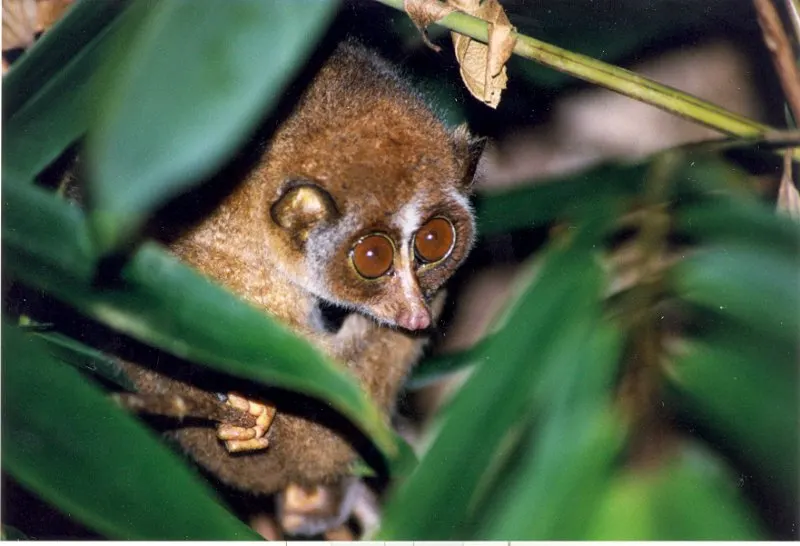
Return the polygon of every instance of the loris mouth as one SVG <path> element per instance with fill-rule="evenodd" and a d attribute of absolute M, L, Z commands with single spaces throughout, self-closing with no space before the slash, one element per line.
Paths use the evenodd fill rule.
<path fill-rule="evenodd" d="M 317 303 L 319 311 L 320 325 L 321 329 L 326 332 L 334 334 L 338 333 L 347 317 L 355 311 L 319 298 Z"/>
<path fill-rule="evenodd" d="M 396 325 L 379 320 L 372 316 L 367 314 L 361 313 L 357 310 L 340 305 L 318 297 L 317 302 L 318 312 L 316 316 L 317 321 L 317 325 L 320 330 L 330 334 L 338 334 L 347 318 L 353 314 L 359 314 L 378 324 L 393 328 L 399 328 L 405 331 L 410 335 L 415 336 L 425 336 L 430 334 L 430 329 L 416 331 L 403 329 Z"/>

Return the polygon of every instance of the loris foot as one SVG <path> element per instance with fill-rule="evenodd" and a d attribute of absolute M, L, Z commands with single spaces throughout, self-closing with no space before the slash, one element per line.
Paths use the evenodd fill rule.
<path fill-rule="evenodd" d="M 340 483 L 334 484 L 305 487 L 295 484 L 288 485 L 278 500 L 278 510 L 279 522 L 286 533 L 290 535 L 298 535 L 311 536 L 326 532 L 341 526 L 351 513 L 354 499 L 354 481 L 349 478 Z"/>
<path fill-rule="evenodd" d="M 226 400 L 226 404 L 256 417 L 256 426 L 248 428 L 240 427 L 228 424 L 220 424 L 217 430 L 217 437 L 225 442 L 226 449 L 232 453 L 265 449 L 270 443 L 265 436 L 276 414 L 276 408 L 272 405 L 253 402 L 233 393 L 229 393 Z"/>

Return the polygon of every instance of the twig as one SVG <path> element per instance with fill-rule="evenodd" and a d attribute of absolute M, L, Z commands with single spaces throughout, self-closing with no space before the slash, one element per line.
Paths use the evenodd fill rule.
<path fill-rule="evenodd" d="M 800 122 L 800 75 L 789 40 L 786 34 L 777 11 L 771 0 L 753 0 L 766 46 L 770 52 L 785 96 L 795 120 Z"/>
<path fill-rule="evenodd" d="M 798 6 L 798 0 L 785 0 L 790 17 L 791 22 L 794 29 L 795 37 L 796 41 L 800 43 L 800 6 Z"/>
<path fill-rule="evenodd" d="M 661 84 L 627 70 L 605 63 L 584 55 L 578 54 L 521 34 L 516 34 L 517 40 L 514 53 L 570 75 L 601 86 L 682 117 L 707 126 L 732 136 L 753 137 L 774 131 L 774 129 L 691 95 Z M 488 42 L 488 31 L 486 22 L 461 12 L 454 12 L 439 20 L 436 24 L 486 43 Z M 404 0 L 375 0 L 403 12 Z M 800 158 L 800 152 L 795 152 L 795 157 Z"/>

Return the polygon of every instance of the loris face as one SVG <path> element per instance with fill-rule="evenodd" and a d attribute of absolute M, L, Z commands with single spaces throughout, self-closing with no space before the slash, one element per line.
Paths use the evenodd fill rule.
<path fill-rule="evenodd" d="M 476 150 L 465 145 L 463 152 L 472 155 L 444 166 L 432 160 L 422 166 L 411 164 L 384 172 L 361 168 L 339 170 L 336 174 L 356 181 L 348 183 L 314 180 L 311 176 L 286 182 L 271 209 L 272 221 L 292 239 L 289 248 L 302 263 L 302 272 L 293 279 L 322 300 L 369 316 L 382 323 L 413 331 L 427 329 L 432 323 L 430 301 L 464 260 L 473 244 L 475 225 L 467 197 L 474 168 L 467 163 L 477 160 Z M 328 172 L 318 178 L 329 178 Z"/>

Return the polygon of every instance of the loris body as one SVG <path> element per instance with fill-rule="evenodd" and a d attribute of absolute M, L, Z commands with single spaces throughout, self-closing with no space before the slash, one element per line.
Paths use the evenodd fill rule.
<path fill-rule="evenodd" d="M 463 130 L 451 134 L 385 63 L 357 45 L 343 44 L 326 62 L 289 118 L 276 131 L 262 157 L 247 178 L 209 217 L 170 244 L 172 250 L 188 263 L 288 325 L 352 373 L 389 418 L 401 383 L 419 356 L 424 337 L 419 335 L 435 321 L 430 303 L 467 254 L 473 241 L 474 223 L 467 199 L 479 149 Z M 193 457 L 227 483 L 246 490 L 270 494 L 292 483 L 307 485 L 334 482 L 347 474 L 356 455 L 347 439 L 308 416 L 295 415 L 290 406 L 277 405 L 277 414 L 266 435 L 268 448 L 232 455 L 211 425 L 179 427 L 174 436 Z M 216 396 L 148 368 L 125 364 L 141 392 Z M 338 329 L 326 326 L 321 308 L 332 303 L 351 311 Z"/>

